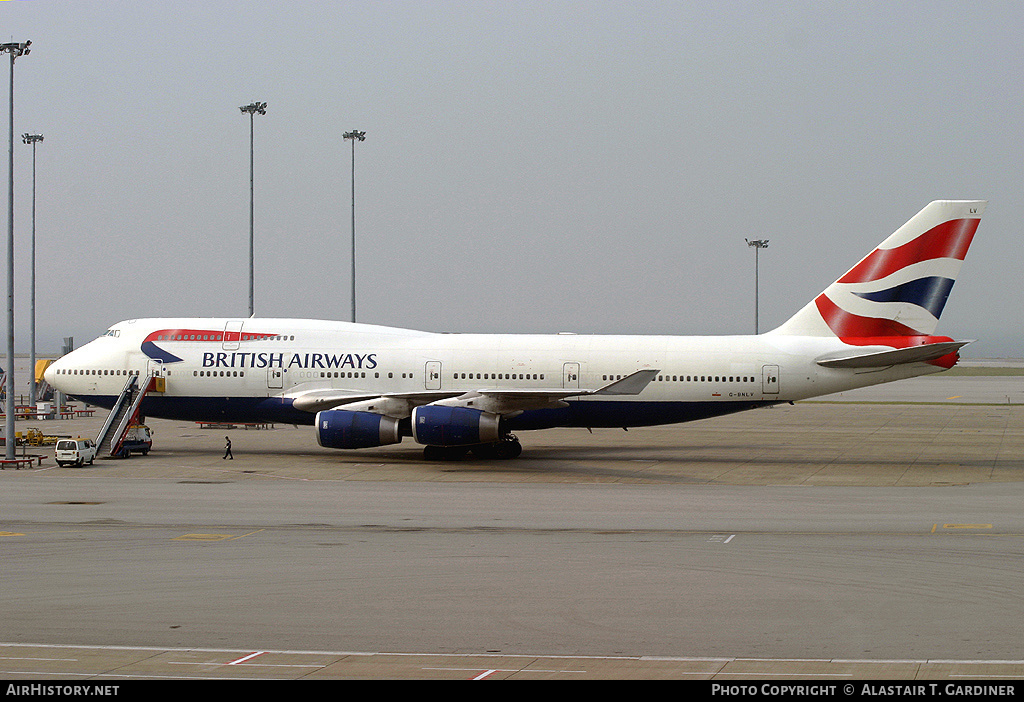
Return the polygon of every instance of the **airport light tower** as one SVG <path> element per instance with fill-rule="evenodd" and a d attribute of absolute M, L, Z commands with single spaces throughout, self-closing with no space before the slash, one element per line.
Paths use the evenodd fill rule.
<path fill-rule="evenodd" d="M 343 134 L 343 138 L 352 141 L 352 182 L 351 186 L 352 200 L 351 231 L 351 321 L 356 322 L 356 246 L 355 223 L 355 145 L 356 141 L 365 141 L 365 131 L 352 130 Z"/>
<path fill-rule="evenodd" d="M 14 73 L 15 59 L 30 53 L 31 40 L 23 43 L 12 42 L 0 44 L 0 53 L 10 53 L 9 124 L 9 167 L 7 267 L 8 276 L 7 281 L 8 304 L 7 315 L 7 362 L 5 415 L 5 458 L 12 461 L 15 457 L 14 354 Z"/>
<path fill-rule="evenodd" d="M 248 105 L 239 107 L 242 113 L 248 113 L 250 117 L 250 207 L 249 268 L 249 316 L 254 317 L 254 155 L 254 114 L 266 115 L 267 102 L 255 102 Z"/>
<path fill-rule="evenodd" d="M 35 409 L 37 400 L 37 388 L 35 371 L 36 361 L 36 225 L 36 144 L 44 140 L 43 135 L 26 133 L 22 135 L 23 143 L 32 145 L 32 212 L 31 245 L 31 304 L 30 327 L 31 342 L 30 351 L 30 406 Z"/>
<path fill-rule="evenodd" d="M 759 334 L 759 320 L 758 316 L 759 302 L 758 295 L 759 285 L 758 258 L 759 250 L 768 247 L 769 240 L 753 240 L 745 239 L 748 246 L 754 248 L 755 252 L 755 334 Z"/>

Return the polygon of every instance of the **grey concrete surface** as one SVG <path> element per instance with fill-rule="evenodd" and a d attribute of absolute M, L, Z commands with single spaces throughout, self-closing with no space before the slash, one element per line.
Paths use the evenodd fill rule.
<path fill-rule="evenodd" d="M 5 595 L 0 602 L 0 676 L 11 678 L 165 677 L 494 678 L 900 678 L 1011 677 L 1024 673 L 1019 568 L 1024 542 L 1024 408 L 998 396 L 1018 380 L 1006 376 L 1000 384 L 972 377 L 959 388 L 920 379 L 890 386 L 890 395 L 784 406 L 685 425 L 624 431 L 557 430 L 522 434 L 525 452 L 519 461 L 428 463 L 414 444 L 348 453 L 319 449 L 309 427 L 227 431 L 153 419 L 157 440 L 152 455 L 75 468 L 44 465 L 0 472 L 0 551 L 3 555 Z M 91 436 L 98 418 L 19 423 L 53 433 Z M 234 440 L 234 461 L 222 460 L 225 431 Z"/>

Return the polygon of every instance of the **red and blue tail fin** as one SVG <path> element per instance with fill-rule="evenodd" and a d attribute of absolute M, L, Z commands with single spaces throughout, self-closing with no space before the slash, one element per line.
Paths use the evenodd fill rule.
<path fill-rule="evenodd" d="M 935 201 L 929 204 L 857 264 L 786 322 L 770 334 L 837 337 L 848 344 L 859 346 L 880 345 L 902 348 L 938 342 L 939 338 L 932 336 L 985 208 L 987 201 Z"/>

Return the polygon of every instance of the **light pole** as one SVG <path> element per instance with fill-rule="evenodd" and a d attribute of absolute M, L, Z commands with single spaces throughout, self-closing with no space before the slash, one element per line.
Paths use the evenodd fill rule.
<path fill-rule="evenodd" d="M 758 274 L 758 258 L 759 250 L 768 247 L 769 240 L 753 240 L 745 239 L 748 246 L 754 248 L 755 252 L 755 334 L 759 334 L 759 327 L 758 310 L 759 306 L 758 293 L 759 285 Z"/>
<path fill-rule="evenodd" d="M 23 143 L 32 145 L 32 223 L 31 246 L 31 304 L 30 327 L 31 340 L 30 355 L 30 406 L 35 409 L 37 400 L 37 390 L 35 370 L 36 362 L 36 224 L 36 144 L 44 140 L 43 135 L 26 133 L 22 135 Z"/>
<path fill-rule="evenodd" d="M 240 107 L 241 113 L 248 113 L 250 117 L 250 223 L 249 252 L 249 316 L 254 317 L 254 156 L 254 114 L 266 115 L 267 102 L 255 102 L 248 105 Z"/>
<path fill-rule="evenodd" d="M 7 270 L 8 274 L 7 287 L 8 298 L 7 321 L 7 362 L 5 416 L 5 458 L 11 460 L 15 458 L 14 353 L 14 67 L 16 58 L 30 53 L 31 41 L 21 43 L 12 42 L 0 44 L 0 53 L 10 53 L 9 126 L 9 188 L 8 192 L 9 210 L 8 215 Z"/>
<path fill-rule="evenodd" d="M 356 246 L 355 223 L 355 145 L 356 141 L 365 141 L 365 131 L 352 130 L 343 134 L 343 138 L 352 141 L 352 181 L 351 190 L 352 194 L 351 259 L 351 321 L 356 322 Z"/>

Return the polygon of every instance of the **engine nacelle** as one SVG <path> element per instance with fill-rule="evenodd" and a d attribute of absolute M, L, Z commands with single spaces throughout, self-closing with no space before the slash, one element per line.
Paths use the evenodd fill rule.
<path fill-rule="evenodd" d="M 414 440 L 422 444 L 440 446 L 466 446 L 496 442 L 501 439 L 498 415 L 471 408 L 436 405 L 425 405 L 414 408 L 412 414 L 412 431 Z"/>
<path fill-rule="evenodd" d="M 345 410 L 326 410 L 316 413 L 317 439 L 319 445 L 326 448 L 349 449 L 374 447 L 401 442 L 399 420 L 370 412 L 357 412 Z"/>

